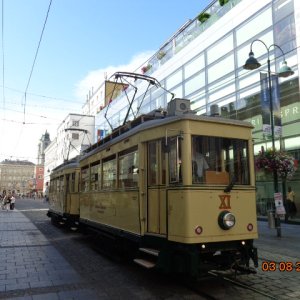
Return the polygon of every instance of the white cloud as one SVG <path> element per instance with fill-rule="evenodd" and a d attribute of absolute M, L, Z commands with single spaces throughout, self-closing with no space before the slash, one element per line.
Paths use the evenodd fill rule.
<path fill-rule="evenodd" d="M 154 51 L 148 51 L 141 53 L 134 56 L 133 57 L 128 64 L 126 64 L 115 66 L 111 65 L 101 69 L 96 70 L 89 72 L 85 78 L 80 81 L 77 85 L 76 92 L 76 97 L 85 100 L 87 95 L 92 89 L 96 89 L 102 84 L 106 77 L 107 79 L 117 71 L 121 71 L 134 72 L 144 64 L 154 53 Z"/>

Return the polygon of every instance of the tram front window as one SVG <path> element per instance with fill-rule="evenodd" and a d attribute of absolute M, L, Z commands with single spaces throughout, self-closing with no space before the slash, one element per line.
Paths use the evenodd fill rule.
<path fill-rule="evenodd" d="M 226 185 L 233 181 L 236 184 L 244 185 L 249 184 L 250 179 L 249 175 L 248 158 L 248 145 L 246 140 L 217 137 L 199 136 L 192 136 L 192 160 L 191 164 L 192 180 L 194 184 L 222 184 Z"/>

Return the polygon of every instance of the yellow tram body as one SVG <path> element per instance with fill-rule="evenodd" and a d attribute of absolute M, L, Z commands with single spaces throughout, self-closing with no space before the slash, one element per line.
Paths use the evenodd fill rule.
<path fill-rule="evenodd" d="M 156 263 L 149 263 L 148 258 L 138 257 L 135 261 L 145 266 L 156 266 L 164 270 L 175 270 L 176 261 L 182 260 L 178 265 L 179 271 L 198 274 L 203 264 L 215 265 L 226 270 L 236 264 L 238 269 L 249 269 L 250 258 L 257 266 L 257 254 L 252 241 L 258 237 L 256 218 L 254 160 L 251 132 L 252 125 L 245 122 L 217 117 L 198 116 L 190 112 L 168 115 L 157 113 L 150 115 L 142 116 L 120 128 L 89 148 L 79 161 L 80 174 L 79 187 L 79 226 L 90 228 L 111 237 L 120 247 L 124 245 L 124 240 L 134 242 L 141 252 L 146 252 L 158 256 Z M 53 200 L 55 209 L 65 211 L 69 204 L 64 195 L 62 200 Z"/>
<path fill-rule="evenodd" d="M 221 200 L 220 196 L 224 194 L 222 190 L 206 190 L 202 191 L 196 190 L 192 191 L 171 191 L 168 193 L 169 203 L 169 227 L 168 238 L 173 241 L 183 243 L 201 243 L 237 240 L 253 239 L 258 237 L 256 224 L 255 229 L 250 232 L 246 229 L 249 223 L 255 224 L 256 212 L 255 203 L 253 203 L 254 191 L 250 191 L 232 192 L 230 196 L 230 211 L 236 216 L 236 225 L 224 235 L 224 230 L 219 226 L 217 222 L 221 204 Z M 203 232 L 200 236 L 195 233 L 195 229 L 199 226 L 203 227 Z M 199 201 L 199 193 L 201 193 L 205 201 Z"/>
<path fill-rule="evenodd" d="M 80 204 L 80 196 L 78 188 L 79 186 L 79 179 L 80 169 L 76 158 L 63 164 L 52 170 L 50 177 L 49 202 L 49 207 L 48 216 L 52 218 L 52 220 L 60 224 L 68 223 L 69 226 L 74 228 L 78 225 Z"/>
<path fill-rule="evenodd" d="M 133 191 L 129 192 L 115 191 L 117 192 L 97 193 L 92 192 L 81 195 L 80 208 L 80 219 L 86 223 L 97 226 L 97 224 L 105 225 L 132 233 L 136 234 L 140 234 L 139 213 L 138 191 Z"/>

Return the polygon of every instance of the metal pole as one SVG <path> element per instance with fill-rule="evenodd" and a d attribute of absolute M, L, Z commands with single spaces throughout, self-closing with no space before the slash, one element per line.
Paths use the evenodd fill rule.
<path fill-rule="evenodd" d="M 271 131 L 272 147 L 273 151 L 275 151 L 275 140 L 274 127 L 273 108 L 272 88 L 271 87 L 271 77 L 270 60 L 268 56 L 268 62 L 267 60 L 268 66 L 268 78 L 269 88 L 270 108 L 271 127 Z M 274 194 L 279 192 L 278 184 L 278 176 L 276 168 L 273 172 L 274 193 Z M 276 221 L 277 237 L 281 237 L 281 229 L 280 218 L 276 213 Z"/>

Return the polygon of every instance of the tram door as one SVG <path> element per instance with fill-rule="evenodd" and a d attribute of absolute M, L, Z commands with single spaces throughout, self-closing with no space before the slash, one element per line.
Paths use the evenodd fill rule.
<path fill-rule="evenodd" d="M 147 231 L 150 233 L 160 234 L 165 235 L 166 233 L 166 173 L 165 153 L 162 150 L 162 140 L 148 142 L 147 179 L 148 192 L 147 215 L 148 224 Z"/>

